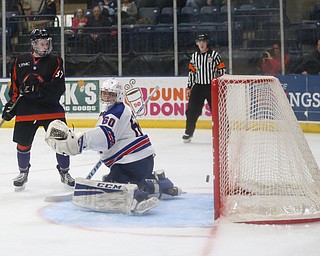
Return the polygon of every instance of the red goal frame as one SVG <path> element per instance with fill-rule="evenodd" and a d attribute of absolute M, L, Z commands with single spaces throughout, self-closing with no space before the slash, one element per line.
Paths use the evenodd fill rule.
<path fill-rule="evenodd" d="M 213 188 L 214 210 L 214 220 L 218 220 L 221 216 L 221 210 L 224 206 L 221 200 L 220 181 L 220 151 L 219 116 L 219 100 L 224 102 L 224 96 L 219 95 L 219 77 L 212 80 L 211 96 L 212 104 L 212 132 L 213 154 Z M 266 220 L 250 221 L 246 221 L 243 223 L 264 224 L 283 224 L 304 223 L 311 222 L 320 221 L 320 217 L 305 217 L 307 218 L 293 219 Z M 238 78 L 242 76 L 237 76 L 237 82 L 247 82 L 247 78 L 244 76 L 243 80 Z M 265 80 L 269 77 L 257 76 L 257 81 L 262 79 Z"/>

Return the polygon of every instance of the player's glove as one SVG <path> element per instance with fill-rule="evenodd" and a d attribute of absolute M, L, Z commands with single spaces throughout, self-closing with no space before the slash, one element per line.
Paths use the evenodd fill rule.
<path fill-rule="evenodd" d="M 20 87 L 19 90 L 20 94 L 25 95 L 29 95 L 40 96 L 40 95 L 39 91 L 42 84 L 43 83 L 41 77 L 38 76 L 34 74 L 30 74 L 24 81 Z"/>
<path fill-rule="evenodd" d="M 2 115 L 2 119 L 4 119 L 6 121 L 10 121 L 16 114 L 14 109 L 12 109 L 13 103 L 9 102 L 4 106 L 4 109 Z"/>

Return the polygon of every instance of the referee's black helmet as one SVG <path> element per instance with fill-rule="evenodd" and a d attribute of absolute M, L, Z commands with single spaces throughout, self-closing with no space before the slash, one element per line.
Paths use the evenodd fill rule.
<path fill-rule="evenodd" d="M 196 40 L 197 41 L 209 41 L 208 35 L 205 33 L 199 33 L 198 35 L 197 33 Z"/>

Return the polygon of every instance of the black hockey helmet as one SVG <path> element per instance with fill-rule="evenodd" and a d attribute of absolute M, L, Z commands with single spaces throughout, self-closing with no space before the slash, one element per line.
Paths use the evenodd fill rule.
<path fill-rule="evenodd" d="M 39 39 L 46 39 L 51 38 L 51 37 L 48 32 L 44 29 L 33 29 L 30 34 L 30 40 L 33 41 Z"/>
<path fill-rule="evenodd" d="M 31 31 L 30 35 L 30 39 L 33 50 L 40 56 L 43 57 L 50 53 L 52 50 L 52 39 L 48 32 L 44 29 L 35 29 Z M 38 40 L 46 40 L 48 41 L 48 45 L 47 49 L 40 49 L 39 45 L 37 43 Z"/>
<path fill-rule="evenodd" d="M 197 41 L 209 41 L 209 38 L 207 34 L 205 33 L 199 33 L 198 35 L 197 33 L 196 40 Z"/>

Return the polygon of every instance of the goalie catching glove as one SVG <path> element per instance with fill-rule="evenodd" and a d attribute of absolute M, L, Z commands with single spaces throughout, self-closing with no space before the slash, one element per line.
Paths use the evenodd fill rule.
<path fill-rule="evenodd" d="M 49 125 L 45 137 L 45 141 L 53 150 L 59 154 L 65 155 L 69 155 L 73 156 L 81 153 L 84 147 L 83 142 L 83 132 L 76 133 L 70 130 L 66 124 L 60 120 L 53 120 Z"/>

